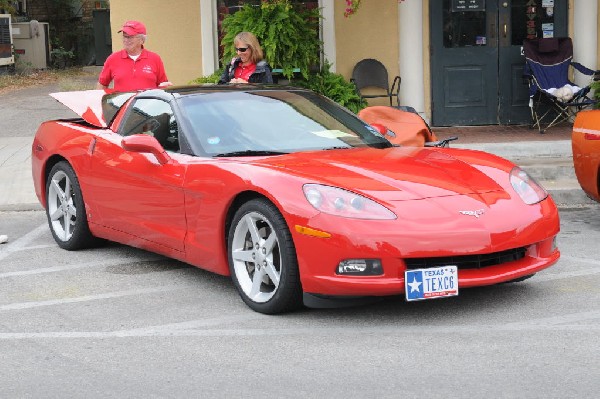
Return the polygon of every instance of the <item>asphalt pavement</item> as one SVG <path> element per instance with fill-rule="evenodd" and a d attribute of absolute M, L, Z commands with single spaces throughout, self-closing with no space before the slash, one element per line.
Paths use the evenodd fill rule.
<path fill-rule="evenodd" d="M 468 127 L 432 128 L 439 138 L 458 136 L 458 140 L 451 143 L 451 147 L 475 149 L 493 153 L 509 159 L 522 166 L 547 188 L 558 204 L 580 204 L 591 203 L 579 187 L 573 170 L 570 137 L 570 126 L 561 126 L 553 128 L 543 135 L 525 126 L 486 126 L 482 127 Z M 74 113 L 52 98 L 47 94 L 61 90 L 60 84 L 49 84 L 10 91 L 0 94 L 2 105 L 0 109 L 0 211 L 20 210 L 20 211 L 41 209 L 34 191 L 31 173 L 31 144 L 38 126 L 44 121 L 52 119 L 76 117 Z M 96 76 L 92 74 L 87 77 L 90 89 L 94 87 Z"/>

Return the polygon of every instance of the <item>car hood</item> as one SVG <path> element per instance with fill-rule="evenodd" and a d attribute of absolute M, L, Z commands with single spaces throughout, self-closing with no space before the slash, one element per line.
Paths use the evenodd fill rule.
<path fill-rule="evenodd" d="M 388 201 L 411 200 L 459 195 L 479 196 L 488 193 L 505 193 L 503 187 L 481 170 L 493 167 L 493 162 L 486 160 L 480 169 L 446 153 L 441 149 L 406 147 L 383 149 L 359 149 L 337 150 L 291 154 L 280 157 L 264 158 L 259 162 L 302 177 L 308 181 L 334 186 L 376 197 Z M 508 184 L 508 174 L 500 172 L 499 176 L 506 176 Z"/>

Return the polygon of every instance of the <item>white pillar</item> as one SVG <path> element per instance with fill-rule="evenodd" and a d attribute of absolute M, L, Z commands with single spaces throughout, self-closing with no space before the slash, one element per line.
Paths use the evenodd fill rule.
<path fill-rule="evenodd" d="M 416 109 L 421 116 L 425 117 L 423 62 L 423 45 L 422 41 L 423 19 L 423 6 L 421 1 L 405 1 L 399 3 L 398 8 L 399 34 L 399 70 L 401 78 L 400 105 L 410 106 Z"/>
<path fill-rule="evenodd" d="M 217 18 L 216 13 L 216 0 L 199 0 L 200 2 L 201 37 L 202 53 L 202 72 L 203 76 L 211 75 L 217 68 L 218 62 L 216 54 L 218 54 L 217 50 L 218 42 L 216 28 L 216 22 Z"/>
<path fill-rule="evenodd" d="M 593 70 L 598 69 L 597 60 L 597 50 L 598 4 L 598 0 L 579 0 L 573 1 L 574 7 L 573 41 L 574 51 L 574 55 L 573 60 Z M 589 84 L 589 76 L 576 72 L 575 75 L 575 83 L 579 86 L 585 86 Z"/>
<path fill-rule="evenodd" d="M 334 0 L 320 0 L 319 5 L 321 8 L 323 18 L 322 23 L 322 35 L 324 59 L 328 61 L 331 65 L 331 72 L 336 72 L 336 47 L 334 7 Z"/>

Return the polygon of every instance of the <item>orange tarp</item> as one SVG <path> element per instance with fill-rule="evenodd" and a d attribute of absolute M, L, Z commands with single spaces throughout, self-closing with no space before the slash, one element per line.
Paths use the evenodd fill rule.
<path fill-rule="evenodd" d="M 373 106 L 362 109 L 358 114 L 361 119 L 370 124 L 381 124 L 395 134 L 395 138 L 387 134 L 386 137 L 391 143 L 407 146 L 424 146 L 425 142 L 437 141 L 435 134 L 429 128 L 423 119 L 417 114 L 410 112 L 387 106 Z"/>

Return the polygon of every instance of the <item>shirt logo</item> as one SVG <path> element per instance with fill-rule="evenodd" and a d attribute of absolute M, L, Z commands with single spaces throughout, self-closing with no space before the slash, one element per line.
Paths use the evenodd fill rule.
<path fill-rule="evenodd" d="M 150 65 L 146 65 L 142 68 L 142 72 L 147 73 L 153 73 L 152 67 Z"/>
<path fill-rule="evenodd" d="M 469 216 L 473 216 L 477 218 L 478 218 L 486 212 L 482 209 L 477 209 L 479 210 L 471 210 L 459 211 L 461 214 Z"/>

